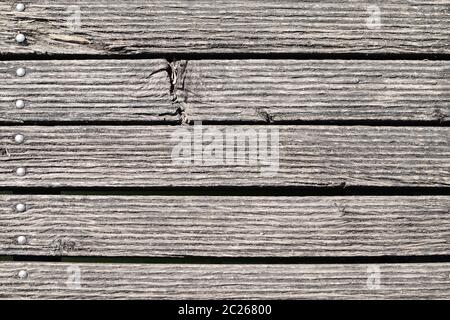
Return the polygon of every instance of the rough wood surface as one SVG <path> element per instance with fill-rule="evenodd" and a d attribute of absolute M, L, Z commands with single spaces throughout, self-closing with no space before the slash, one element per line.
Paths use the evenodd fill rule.
<path fill-rule="evenodd" d="M 415 264 L 391 264 L 369 265 L 362 264 L 312 265 L 179 265 L 96 264 L 50 263 L 16 263 L 2 262 L 0 266 L 0 299 L 23 299 L 27 298 L 42 299 L 212 299 L 404 299 L 450 299 L 450 263 Z M 28 271 L 28 278 L 20 279 L 17 275 L 21 270 Z"/>
<path fill-rule="evenodd" d="M 0 127 L 0 186 L 4 187 L 113 186 L 117 187 L 186 186 L 348 186 L 450 186 L 450 144 L 450 127 L 377 127 L 355 126 L 158 126 L 128 126 L 124 127 L 104 126 L 78 126 L 56 127 L 20 126 L 16 127 Z M 15 173 L 18 167 L 25 167 L 27 174 L 21 177 Z M 15 134 L 22 134 L 25 140 L 21 145 L 15 142 Z M 247 146 L 245 152 L 240 153 L 241 149 L 244 140 Z M 236 142 L 235 137 L 239 137 L 241 143 Z M 213 145 L 215 150 L 208 150 Z"/>
<path fill-rule="evenodd" d="M 178 77 L 177 93 L 185 111 L 186 117 L 191 121 L 260 121 L 269 122 L 307 120 L 423 120 L 446 121 L 450 114 L 450 61 L 385 61 L 369 60 L 365 61 L 349 60 L 302 60 L 193 60 L 179 62 L 179 69 L 184 71 L 182 76 Z"/>
<path fill-rule="evenodd" d="M 28 2 L 25 12 L 17 12 L 13 9 L 16 1 L 9 0 L 0 2 L 0 53 L 57 53 L 80 54 L 120 54 L 173 52 L 184 53 L 225 53 L 229 52 L 256 53 L 288 52 L 293 53 L 318 52 L 327 53 L 450 53 L 450 20 L 448 0 L 415 1 L 393 0 L 376 2 L 364 0 L 293 1 L 289 0 L 273 1 L 260 0 L 256 1 L 226 0 L 215 1 L 143 0 L 126 1 L 118 0 L 75 1 L 71 0 L 36 0 Z M 27 36 L 27 45 L 18 45 L 13 38 L 20 31 Z"/>
<path fill-rule="evenodd" d="M 127 196 L 41 196 L 31 195 L 17 196 L 1 195 L 0 200 L 0 255 L 123 256 L 160 257 L 166 256 L 245 257 L 378 256 L 389 255 L 402 256 L 435 255 L 450 255 L 450 197 L 235 197 L 221 197 L 153 196 L 149 197 Z M 25 204 L 27 209 L 24 213 L 16 212 L 16 204 Z M 27 244 L 17 244 L 17 236 L 26 236 Z"/>
<path fill-rule="evenodd" d="M 446 61 L 424 61 L 290 60 L 202 60 L 180 61 L 172 66 L 165 60 L 45 60 L 41 61 L 12 61 L 0 62 L 0 80 L 3 84 L 0 88 L 0 121 L 11 123 L 49 121 L 53 122 L 76 121 L 168 121 L 251 121 L 270 122 L 300 120 L 408 120 L 447 121 L 450 110 L 450 63 Z M 26 67 L 27 73 L 25 77 L 18 77 L 15 73 L 18 67 Z M 15 102 L 20 99 L 26 103 L 24 109 L 16 109 Z M 176 79 L 175 90 L 170 89 Z"/>
<path fill-rule="evenodd" d="M 66 61 L 49 60 L 45 61 L 12 61 L 0 62 L 0 121 L 9 122 L 36 121 L 178 121 L 179 117 L 175 111 L 177 107 L 173 106 L 170 92 L 171 84 L 167 70 L 169 66 L 166 60 L 70 60 Z M 21 67 L 26 68 L 26 77 L 18 77 L 15 70 Z M 18 99 L 25 101 L 25 107 L 19 110 L 15 104 Z"/>

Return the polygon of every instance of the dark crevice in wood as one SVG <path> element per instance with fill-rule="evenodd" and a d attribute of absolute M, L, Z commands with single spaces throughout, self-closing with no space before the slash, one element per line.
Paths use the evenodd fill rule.
<path fill-rule="evenodd" d="M 322 126 L 326 125 L 335 126 L 374 126 L 378 127 L 382 126 L 389 127 L 448 127 L 450 123 L 449 121 L 422 121 L 400 120 L 305 120 L 287 121 L 273 120 L 273 117 L 264 110 L 260 110 L 261 114 L 261 121 L 213 121 L 203 120 L 201 125 L 236 125 L 234 126 L 243 125 L 272 125 L 276 126 L 281 125 L 296 125 L 300 126 L 303 125 L 308 126 L 315 125 Z M 194 125 L 193 120 L 188 124 Z"/>
<path fill-rule="evenodd" d="M 0 262 L 14 261 L 14 260 L 13 256 L 2 256 L 4 255 L 0 256 Z"/>
<path fill-rule="evenodd" d="M 259 108 L 257 108 L 256 111 L 257 113 L 262 119 L 263 120 L 262 123 L 269 124 L 273 124 L 274 122 L 273 115 L 269 114 L 266 110 Z M 206 122 L 205 120 L 205 124 L 207 124 Z M 231 123 L 230 125 L 232 125 Z"/>
<path fill-rule="evenodd" d="M 56 195 L 60 194 L 71 195 L 122 195 L 126 196 L 130 195 L 143 196 L 161 195 L 174 196 L 202 196 L 200 195 L 211 196 L 409 196 L 430 195 L 428 196 L 450 195 L 450 187 L 353 187 L 347 187 L 343 185 L 334 187 L 164 187 L 143 187 L 139 188 L 131 187 L 120 188 L 114 187 L 109 188 L 99 187 L 82 187 L 46 188 L 18 188 L 4 187 L 0 188 L 0 194 L 13 194 L 22 195 L 26 194 L 45 195 Z"/>
<path fill-rule="evenodd" d="M 397 263 L 401 264 L 410 263 L 445 263 L 450 262 L 450 255 L 432 255 L 428 256 L 375 256 L 319 257 L 197 257 L 193 256 L 161 258 L 147 257 L 110 257 L 106 256 L 90 257 L 79 257 L 31 256 L 12 256 L 14 262 L 54 262 L 77 263 L 113 263 L 122 264 L 126 263 L 133 264 L 393 264 Z"/>
<path fill-rule="evenodd" d="M 181 121 L 161 120 L 159 121 L 135 120 L 123 122 L 124 121 L 103 121 L 99 120 L 91 121 L 72 121 L 24 121 L 19 123 L 15 122 L 8 122 L 2 123 L 0 120 L 0 126 L 8 127 L 21 126 L 158 126 L 179 125 Z M 162 116 L 176 115 L 180 113 L 176 110 L 172 113 L 167 113 L 159 114 Z"/>
<path fill-rule="evenodd" d="M 12 256 L 14 262 L 37 262 L 41 261 L 52 262 L 61 262 L 62 260 L 62 258 L 58 256 L 47 256 L 43 257 L 37 256 Z M 41 259 L 44 258 L 44 260 Z"/>
<path fill-rule="evenodd" d="M 181 107 L 176 107 L 175 111 L 174 112 L 164 113 L 158 114 L 161 116 L 178 116 L 180 117 L 180 121 L 176 123 L 178 124 L 182 123 L 183 112 L 184 112 Z M 154 125 L 154 123 L 145 123 L 142 125 Z M 123 124 L 118 124 L 121 125 L 130 125 L 127 123 Z M 169 123 L 162 123 L 162 125 L 166 125 Z M 96 126 L 102 125 L 104 124 L 97 124 Z M 113 124 L 116 125 L 117 125 L 117 123 Z M 112 123 L 111 125 L 113 125 Z"/>
<path fill-rule="evenodd" d="M 167 63 L 167 67 L 165 70 L 168 76 L 169 80 L 169 95 L 172 103 L 174 107 L 174 112 L 162 113 L 158 115 L 162 117 L 167 116 L 178 116 L 179 120 L 176 124 L 183 124 L 185 119 L 183 106 L 178 105 L 178 101 L 176 86 L 177 73 L 176 66 L 176 61 L 172 59 L 166 59 Z M 151 122 L 149 123 L 144 123 L 144 125 L 148 124 L 149 125 L 155 125 L 155 122 Z M 126 123 L 122 123 L 119 125 L 127 125 Z M 168 124 L 163 122 L 160 124 Z"/>
<path fill-rule="evenodd" d="M 446 120 L 442 121 L 422 121 L 400 120 L 308 120 L 284 121 L 274 120 L 262 110 L 261 121 L 214 121 L 202 120 L 202 126 L 209 126 L 207 125 L 215 126 L 219 125 L 236 126 L 244 125 L 247 126 L 259 126 L 263 125 L 274 126 L 288 125 L 307 126 L 315 125 L 320 126 L 358 126 L 391 127 L 450 127 L 450 121 Z M 100 120 L 88 121 L 33 121 L 11 122 L 0 122 L 0 126 L 10 127 L 11 126 L 135 126 L 139 125 L 148 126 L 156 126 L 179 125 L 182 123 L 184 125 L 195 125 L 195 121 L 188 121 L 186 118 L 185 121 L 174 121 L 169 120 L 151 121 L 144 120 L 140 121 L 135 120 L 129 121 L 104 121 Z M 174 104 L 176 109 L 173 112 L 160 114 L 160 116 L 170 116 L 179 115 L 180 117 L 187 117 L 186 112 L 182 106 Z"/>
<path fill-rule="evenodd" d="M 176 98 L 174 98 L 175 90 L 175 81 L 174 81 L 176 77 L 176 70 L 174 70 L 174 60 L 166 59 L 168 63 L 167 71 L 169 79 L 170 79 L 170 94 L 173 100 Z"/>
<path fill-rule="evenodd" d="M 318 60 L 322 59 L 343 60 L 430 60 L 437 61 L 441 60 L 450 61 L 450 54 L 406 53 L 324 53 L 278 53 L 274 52 L 258 53 L 192 53 L 162 52 L 160 53 L 118 54 L 104 54 L 100 55 L 92 54 L 0 54 L 0 60 L 6 61 L 23 60 L 69 60 L 112 59 L 150 59 L 163 58 L 169 61 L 188 60 L 231 60 L 254 59 L 260 59 L 283 60 L 287 59 L 298 60 Z"/>
<path fill-rule="evenodd" d="M 185 89 L 185 81 L 187 69 L 188 61 L 186 60 L 177 61 L 176 59 L 171 59 L 173 60 L 168 61 L 170 66 L 172 70 L 171 74 L 172 84 L 171 91 L 172 89 L 173 104 L 177 107 L 177 111 L 180 117 L 180 125 L 189 124 L 189 120 L 185 108 L 185 104 L 188 100 L 187 93 Z"/>

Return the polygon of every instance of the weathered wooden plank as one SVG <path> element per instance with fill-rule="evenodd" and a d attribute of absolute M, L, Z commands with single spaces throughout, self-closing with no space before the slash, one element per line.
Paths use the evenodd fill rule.
<path fill-rule="evenodd" d="M 0 62 L 0 80 L 4 84 L 0 88 L 0 121 L 6 122 L 41 121 L 118 121 L 266 121 L 270 122 L 300 120 L 404 120 L 446 121 L 450 112 L 450 63 L 446 61 L 384 61 L 326 60 L 203 60 L 181 61 L 171 67 L 166 60 L 46 60 L 42 61 L 12 61 Z M 18 77 L 15 70 L 25 66 L 27 74 L 23 77 Z M 15 103 L 21 99 L 25 105 L 18 109 Z M 173 93 L 171 83 L 175 78 L 177 82 Z M 169 78 L 169 69 L 174 71 L 173 79 Z M 181 116 L 179 109 L 185 110 Z"/>
<path fill-rule="evenodd" d="M 85 126 L 52 127 L 21 126 L 17 127 L 0 127 L 0 187 L 28 187 L 95 186 L 108 187 L 195 186 L 364 186 L 408 186 L 437 187 L 450 185 L 450 127 L 380 127 L 358 126 L 152 126 L 99 127 Z"/>
<path fill-rule="evenodd" d="M 12 61 L 0 62 L 0 120 L 8 122 L 37 121 L 179 121 L 179 117 L 174 110 L 171 95 L 171 81 L 167 70 L 169 66 L 166 60 L 78 60 L 60 61 L 56 60 L 40 61 Z M 23 77 L 17 76 L 15 71 L 19 68 L 25 68 L 27 74 Z M 24 104 L 18 108 L 16 104 L 17 100 L 22 100 Z"/>
<path fill-rule="evenodd" d="M 450 114 L 450 61 L 410 61 L 300 60 L 192 60 L 178 62 L 177 95 L 185 110 L 186 117 L 191 121 L 254 121 L 275 122 L 279 121 L 350 120 L 407 120 L 446 121 Z"/>
<path fill-rule="evenodd" d="M 5 299 L 135 299 L 370 299 L 450 299 L 450 263 L 413 264 L 381 264 L 377 265 L 355 264 L 313 265 L 226 265 L 109 264 L 39 263 L 18 263 L 2 262 L 0 266 L 0 298 Z M 18 272 L 27 271 L 27 278 L 18 278 Z"/>
<path fill-rule="evenodd" d="M 15 1 L 9 0 L 0 3 L 0 53 L 57 53 L 80 54 L 121 54 L 170 52 L 205 53 L 239 52 L 246 53 L 272 53 L 279 52 L 302 53 L 312 52 L 331 53 L 450 53 L 450 21 L 448 0 L 416 1 L 394 0 L 376 2 L 365 0 L 292 1 L 288 0 L 275 1 L 207 0 L 192 1 L 166 0 L 136 0 L 132 1 L 110 0 L 84 1 L 62 0 L 53 1 L 41 0 L 28 1 L 25 12 L 17 12 L 14 8 Z M 27 41 L 25 45 L 15 43 L 15 35 L 20 32 L 26 35 Z"/>
<path fill-rule="evenodd" d="M 389 256 L 450 255 L 450 223 L 449 219 L 450 197 L 439 196 L 407 197 L 219 197 L 153 196 L 149 197 L 129 196 L 71 196 L 1 195 L 0 200 L 0 255 L 115 256 L 165 257 L 169 256 L 240 257 Z M 17 243 L 20 236 L 26 237 L 26 243 Z M 25 212 L 16 208 L 18 204 L 25 205 Z"/>

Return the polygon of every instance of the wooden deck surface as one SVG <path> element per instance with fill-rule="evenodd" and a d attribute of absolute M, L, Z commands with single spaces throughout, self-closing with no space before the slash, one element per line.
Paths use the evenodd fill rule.
<path fill-rule="evenodd" d="M 0 1 L 0 299 L 450 299 L 450 0 L 325 1 L 255 0 L 246 1 L 122 0 L 26 0 L 24 10 L 16 10 L 17 1 Z"/>

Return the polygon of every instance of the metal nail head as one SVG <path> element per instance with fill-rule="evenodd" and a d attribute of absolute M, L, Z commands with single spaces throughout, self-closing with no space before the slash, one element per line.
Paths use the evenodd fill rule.
<path fill-rule="evenodd" d="M 24 43 L 26 40 L 26 36 L 24 34 L 20 33 L 18 35 L 17 33 L 15 40 L 16 38 L 16 42 L 20 43 Z"/>
<path fill-rule="evenodd" d="M 23 12 L 25 9 L 25 4 L 21 3 L 17 3 L 16 6 L 16 11 L 21 12 Z"/>
<path fill-rule="evenodd" d="M 25 139 L 23 135 L 21 134 L 17 134 L 14 139 L 17 144 L 21 144 L 23 143 Z"/>
<path fill-rule="evenodd" d="M 20 270 L 22 271 L 19 271 L 18 275 L 20 279 L 26 279 L 28 276 L 28 272 L 24 270 Z"/>
<path fill-rule="evenodd" d="M 19 245 L 23 245 L 27 243 L 27 240 L 25 236 L 19 236 L 17 239 L 17 241 Z"/>
<path fill-rule="evenodd" d="M 26 170 L 27 169 L 23 167 L 19 167 L 18 169 L 17 167 L 16 174 L 19 176 L 25 176 L 27 172 Z"/>
<path fill-rule="evenodd" d="M 22 213 L 26 211 L 26 205 L 22 203 L 20 203 L 16 205 L 16 211 L 20 213 Z"/>
<path fill-rule="evenodd" d="M 25 102 L 22 100 L 17 100 L 15 104 L 16 106 L 16 108 L 21 109 L 25 107 Z"/>
<path fill-rule="evenodd" d="M 16 72 L 17 76 L 22 77 L 26 75 L 26 69 L 22 68 L 18 68 Z"/>

